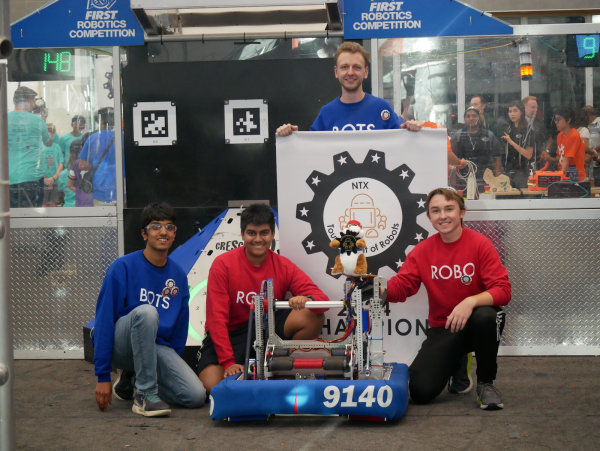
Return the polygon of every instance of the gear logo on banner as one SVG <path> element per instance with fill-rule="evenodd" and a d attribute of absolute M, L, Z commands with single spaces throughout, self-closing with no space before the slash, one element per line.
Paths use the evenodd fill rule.
<path fill-rule="evenodd" d="M 405 164 L 389 171 L 385 165 L 385 153 L 375 150 L 369 150 L 363 162 L 357 164 L 347 151 L 334 156 L 334 171 L 330 176 L 314 170 L 305 182 L 314 191 L 313 201 L 297 204 L 296 218 L 309 223 L 312 231 L 302 242 L 303 247 L 308 254 L 323 252 L 327 254 L 329 258 L 327 273 L 331 274 L 338 251 L 329 247 L 330 241 L 336 238 L 347 222 L 353 220 L 359 221 L 366 233 L 365 238 L 367 245 L 365 255 L 368 259 L 369 272 L 377 274 L 381 268 L 389 267 L 396 272 L 406 259 L 406 249 L 417 244 L 428 236 L 428 231 L 417 224 L 416 217 L 425 212 L 426 194 L 415 194 L 410 192 L 409 186 L 416 174 Z"/>

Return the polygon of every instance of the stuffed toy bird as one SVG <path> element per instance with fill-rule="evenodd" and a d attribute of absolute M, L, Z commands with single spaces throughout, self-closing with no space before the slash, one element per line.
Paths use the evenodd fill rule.
<path fill-rule="evenodd" d="M 330 242 L 330 248 L 339 249 L 340 254 L 335 258 L 335 265 L 331 274 L 336 275 L 342 274 L 351 277 L 357 277 L 367 274 L 367 264 L 365 256 L 362 250 L 367 246 L 364 239 L 365 234 L 360 223 L 354 220 L 350 220 L 345 226 L 339 237 Z"/>

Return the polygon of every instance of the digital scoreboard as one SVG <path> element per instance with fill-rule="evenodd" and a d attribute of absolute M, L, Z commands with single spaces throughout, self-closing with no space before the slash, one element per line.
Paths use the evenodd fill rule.
<path fill-rule="evenodd" d="M 584 67 L 596 67 L 600 66 L 600 34 L 592 34 L 588 35 L 567 35 L 567 66 Z"/>
<path fill-rule="evenodd" d="M 13 82 L 32 81 L 75 80 L 74 48 L 58 48 L 56 49 L 16 49 L 8 60 L 8 79 Z"/>

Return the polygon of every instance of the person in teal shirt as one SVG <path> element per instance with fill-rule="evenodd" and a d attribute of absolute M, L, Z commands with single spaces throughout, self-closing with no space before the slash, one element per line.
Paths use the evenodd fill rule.
<path fill-rule="evenodd" d="M 50 147 L 44 147 L 43 156 L 44 180 L 44 194 L 43 207 L 56 207 L 60 200 L 60 195 L 57 182 L 60 175 L 64 168 L 64 163 L 62 150 L 57 142 L 53 142 Z M 48 132 L 52 138 L 54 138 L 55 132 L 55 126 L 48 122 L 47 127 Z"/>
<path fill-rule="evenodd" d="M 72 189 L 68 187 L 69 175 L 69 169 L 64 169 L 60 174 L 58 180 L 58 190 L 64 194 L 64 202 L 63 207 L 75 207 L 76 195 Z"/>
<path fill-rule="evenodd" d="M 71 119 L 72 131 L 64 135 L 60 138 L 59 143 L 63 153 L 64 162 L 68 162 L 70 157 L 70 146 L 72 142 L 76 140 L 81 139 L 82 135 L 82 131 L 84 130 L 86 125 L 86 120 L 84 116 L 76 115 Z M 71 169 L 71 166 L 67 165 L 67 169 Z"/>
<path fill-rule="evenodd" d="M 22 86 L 15 91 L 13 99 L 15 110 L 8 113 L 9 180 L 10 204 L 10 208 L 28 208 L 32 207 L 39 208 L 43 205 L 44 189 L 43 145 L 48 146 L 52 144 L 52 139 L 49 134 L 45 123 L 39 116 L 32 114 L 37 93 L 28 87 Z"/>

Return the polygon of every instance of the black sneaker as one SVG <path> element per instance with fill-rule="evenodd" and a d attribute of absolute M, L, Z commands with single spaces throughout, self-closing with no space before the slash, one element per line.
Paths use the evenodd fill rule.
<path fill-rule="evenodd" d="M 473 358 L 472 353 L 468 353 L 461 357 L 459 368 L 449 380 L 448 387 L 449 392 L 455 394 L 462 394 L 467 393 L 473 388 L 473 381 L 471 376 L 472 362 Z"/>
<path fill-rule="evenodd" d="M 484 383 L 478 382 L 476 392 L 477 390 L 477 399 L 479 407 L 484 410 L 499 410 L 504 408 L 503 401 L 501 392 L 496 388 L 494 387 L 492 382 Z"/>
<path fill-rule="evenodd" d="M 133 412 L 141 415 L 150 417 L 157 416 L 164 416 L 170 414 L 171 410 L 168 404 L 163 401 L 156 395 L 149 395 L 145 396 L 138 394 L 136 394 L 132 410 Z"/>
<path fill-rule="evenodd" d="M 134 395 L 134 391 L 133 378 L 136 372 L 130 371 L 117 370 L 117 377 L 115 382 L 113 386 L 113 394 L 117 399 L 122 400 L 129 400 L 133 399 Z"/>

